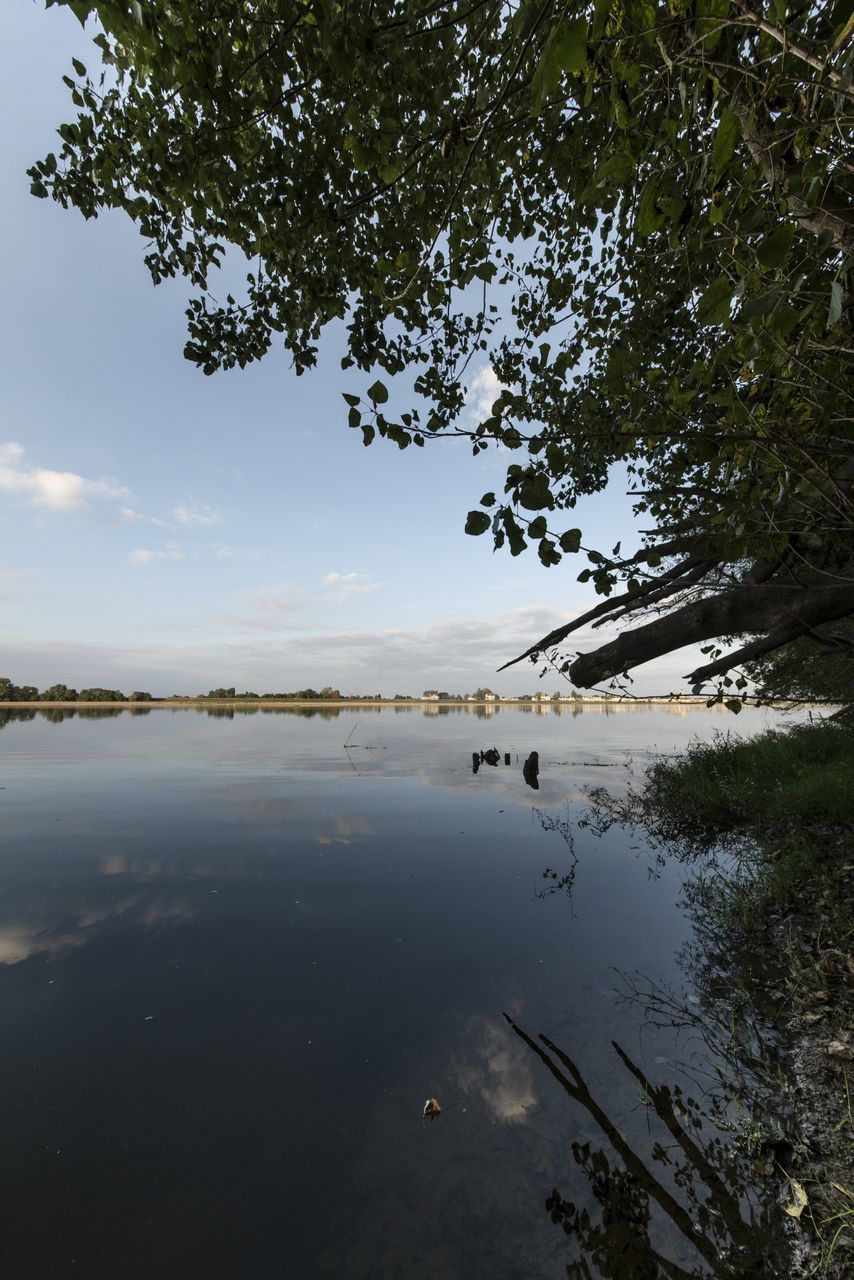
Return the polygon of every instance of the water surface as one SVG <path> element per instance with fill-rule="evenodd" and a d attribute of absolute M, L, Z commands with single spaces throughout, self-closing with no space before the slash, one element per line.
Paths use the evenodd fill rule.
<path fill-rule="evenodd" d="M 702 1126 L 697 1063 L 671 1027 L 652 1025 L 641 1002 L 627 998 L 621 972 L 692 994 L 681 964 L 692 929 L 679 903 L 683 872 L 677 864 L 654 865 L 642 840 L 616 829 L 599 838 L 575 825 L 586 785 L 625 786 L 627 753 L 670 752 L 731 722 L 701 709 L 585 708 L 572 714 L 361 709 L 334 714 L 169 712 L 8 718 L 0 734 L 0 983 L 3 1258 L 9 1276 L 341 1278 L 348 1280 L 523 1280 L 565 1276 L 568 1265 L 591 1277 L 717 1275 L 721 1250 L 748 1250 L 753 1206 L 737 1171 L 702 1164 L 718 1133 Z M 540 752 L 539 790 L 526 786 L 521 764 L 532 749 Z M 495 745 L 503 764 L 472 771 L 472 753 Z M 421 1118 L 428 1096 L 441 1102 L 439 1119 Z M 760 713 L 744 712 L 739 729 L 760 727 Z"/>

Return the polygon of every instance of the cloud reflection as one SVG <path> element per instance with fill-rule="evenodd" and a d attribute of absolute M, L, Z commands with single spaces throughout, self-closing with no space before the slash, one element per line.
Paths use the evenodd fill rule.
<path fill-rule="evenodd" d="M 76 910 L 69 913 L 66 905 L 43 900 L 34 918 L 20 919 L 10 918 L 0 925 L 0 965 L 12 966 L 36 956 L 55 958 L 83 945 L 97 936 L 100 931 L 98 927 L 120 916 L 126 916 L 136 923 L 150 927 L 188 921 L 195 916 L 196 910 L 185 898 L 162 894 L 153 896 L 140 893 L 132 893 L 105 903 L 79 904 Z"/>
<path fill-rule="evenodd" d="M 458 1085 L 467 1095 L 480 1098 L 492 1118 L 498 1122 L 511 1125 L 525 1124 L 540 1102 L 533 1088 L 533 1080 L 523 1048 L 504 1025 L 495 1019 L 477 1015 L 466 1023 L 467 1052 L 465 1058 L 454 1063 L 454 1071 Z"/>
<path fill-rule="evenodd" d="M 338 817 L 331 827 L 314 834 L 314 842 L 323 845 L 360 843 L 375 833 L 375 829 L 369 821 L 363 818 L 350 818 Z"/>

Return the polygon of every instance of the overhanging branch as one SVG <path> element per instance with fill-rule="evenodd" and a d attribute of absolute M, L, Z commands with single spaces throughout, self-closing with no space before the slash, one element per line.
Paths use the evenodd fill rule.
<path fill-rule="evenodd" d="M 854 580 L 809 589 L 794 582 L 740 585 L 724 593 L 693 602 L 640 628 L 625 632 L 615 640 L 577 658 L 568 671 L 576 686 L 587 688 L 684 646 L 723 636 L 746 632 L 759 633 L 769 638 L 776 632 L 783 636 L 774 647 L 787 642 L 789 629 L 798 628 L 798 633 L 810 627 L 854 614 Z M 731 654 L 726 666 L 733 666 L 739 659 Z"/>

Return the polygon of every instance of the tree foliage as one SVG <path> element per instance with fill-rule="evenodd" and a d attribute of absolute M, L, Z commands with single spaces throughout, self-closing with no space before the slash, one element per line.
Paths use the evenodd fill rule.
<path fill-rule="evenodd" d="M 760 700 L 767 701 L 786 699 L 807 702 L 839 702 L 854 706 L 854 620 L 848 619 L 809 634 L 749 665 L 746 673 L 754 683 Z"/>
<path fill-rule="evenodd" d="M 283 341 L 299 374 L 314 365 L 323 326 L 344 320 L 355 387 L 345 394 L 351 427 L 406 447 L 448 434 L 465 436 L 476 453 L 498 444 L 511 452 L 503 494 L 485 494 L 465 526 L 516 555 L 533 545 L 545 566 L 583 554 L 580 581 L 591 581 L 604 600 L 584 617 L 540 640 L 531 653 L 551 652 L 579 625 L 642 621 L 565 667 L 584 688 L 687 643 L 747 633 L 755 637 L 691 673 L 698 684 L 854 611 L 851 276 L 854 229 L 849 141 L 854 112 L 851 0 L 825 5 L 802 0 L 519 0 L 377 0 L 370 4 L 317 0 L 73 0 L 74 12 L 97 17 L 97 72 L 76 61 L 67 81 L 78 116 L 60 127 L 61 148 L 31 169 L 32 191 L 92 215 L 122 208 L 140 228 L 153 281 L 183 274 L 191 284 L 186 355 L 208 374 L 257 359 Z M 581 496 L 602 490 L 617 463 L 628 469 L 636 511 L 647 527 L 638 548 L 592 549 L 565 517 Z M 487 366 L 497 378 L 496 398 L 482 421 L 471 423 L 464 406 L 474 375 Z M 248 263 L 241 296 L 218 296 L 217 270 L 232 249 Z"/>

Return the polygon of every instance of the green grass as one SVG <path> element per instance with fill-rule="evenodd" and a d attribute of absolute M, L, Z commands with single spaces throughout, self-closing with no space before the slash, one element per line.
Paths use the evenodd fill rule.
<path fill-rule="evenodd" d="M 643 786 L 616 800 L 601 791 L 593 797 L 593 823 L 604 828 L 616 821 L 644 827 L 653 841 L 693 867 L 686 879 L 686 893 L 714 949 L 768 962 L 767 992 L 773 996 L 773 1017 L 818 1013 L 821 1020 L 813 1036 L 820 1066 L 808 1067 L 807 1107 L 820 1136 L 820 1161 L 811 1164 L 805 1150 L 798 1157 L 807 1167 L 796 1175 L 809 1196 L 802 1220 L 814 1230 L 816 1250 L 806 1275 L 816 1280 L 848 1280 L 854 1246 L 854 1191 L 843 1131 L 854 1123 L 854 1105 L 848 1074 L 844 1069 L 838 1108 L 819 1047 L 835 1027 L 850 1026 L 852 1008 L 845 965 L 854 945 L 854 915 L 849 882 L 841 869 L 854 857 L 854 726 L 826 721 L 747 737 L 720 733 L 710 742 L 694 742 L 680 758 L 656 760 L 646 773 Z M 764 1135 L 760 1120 L 750 1116 L 743 1136 L 748 1150 L 761 1148 Z M 810 1036 L 801 1023 L 801 1036 Z"/>
<path fill-rule="evenodd" d="M 616 822 L 643 828 L 655 845 L 683 861 L 698 863 L 694 879 L 707 890 L 709 908 L 714 898 L 717 912 L 750 929 L 759 923 L 768 904 L 785 902 L 826 871 L 832 881 L 842 860 L 850 859 L 854 832 L 854 726 L 826 721 L 745 737 L 733 733 L 719 733 L 709 742 L 693 742 L 680 757 L 656 760 L 646 772 L 642 786 L 619 798 L 602 789 L 592 790 L 586 824 L 604 829 Z M 722 864 L 702 856 L 717 850 L 733 854 L 736 861 Z"/>
<path fill-rule="evenodd" d="M 854 825 L 854 730 L 829 721 L 745 738 L 732 734 L 719 734 L 710 742 L 694 742 L 680 759 L 656 762 L 649 771 L 640 801 L 644 818 L 671 829 L 675 837 L 710 842 L 733 833 L 766 837 L 771 833 L 792 836 L 796 830 L 828 825 L 834 827 Z"/>

